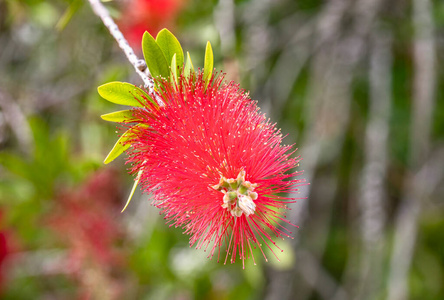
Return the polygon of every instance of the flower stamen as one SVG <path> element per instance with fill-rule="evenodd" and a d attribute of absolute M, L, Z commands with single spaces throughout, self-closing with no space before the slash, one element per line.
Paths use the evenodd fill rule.
<path fill-rule="evenodd" d="M 221 175 L 221 177 L 218 184 L 211 186 L 214 189 L 223 193 L 224 194 L 222 207 L 227 209 L 232 215 L 232 216 L 239 217 L 244 213 L 247 217 L 255 212 L 256 206 L 257 205 L 253 202 L 258 198 L 258 194 L 254 190 L 258 185 L 245 180 L 245 171 L 241 170 L 238 175 L 236 179 L 230 178 L 228 179 Z"/>

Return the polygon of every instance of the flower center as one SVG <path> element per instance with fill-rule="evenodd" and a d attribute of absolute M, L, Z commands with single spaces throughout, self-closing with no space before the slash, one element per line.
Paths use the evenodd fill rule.
<path fill-rule="evenodd" d="M 240 217 L 244 212 L 246 216 L 254 213 L 256 208 L 256 204 L 252 201 L 258 199 L 258 194 L 254 190 L 258 185 L 245 180 L 245 171 L 243 170 L 239 172 L 239 173 L 236 179 L 230 178 L 228 179 L 222 176 L 221 177 L 219 183 L 211 187 L 216 190 L 221 192 L 224 194 L 222 207 L 227 209 L 233 216 Z"/>

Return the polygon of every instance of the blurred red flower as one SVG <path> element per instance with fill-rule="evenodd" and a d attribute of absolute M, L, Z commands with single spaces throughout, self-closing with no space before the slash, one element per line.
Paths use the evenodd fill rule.
<path fill-rule="evenodd" d="M 20 241 L 14 231 L 9 227 L 5 226 L 5 215 L 8 211 L 6 209 L 0 208 L 0 295 L 7 289 L 8 285 L 8 281 L 10 277 L 12 267 L 11 260 L 11 256 L 20 250 L 21 246 Z"/>
<path fill-rule="evenodd" d="M 62 238 L 69 246 L 73 258 L 82 261 L 88 259 L 95 261 L 102 264 L 111 264 L 116 257 L 113 251 L 113 244 L 119 239 L 121 232 L 118 222 L 118 215 L 119 195 L 117 177 L 114 171 L 109 170 L 105 170 L 93 174 L 81 187 L 75 190 L 66 191 L 59 196 L 57 200 L 57 209 L 50 219 L 50 223 L 54 229 L 58 232 Z"/>
<path fill-rule="evenodd" d="M 103 284 L 108 286 L 106 292 L 110 299 L 117 299 L 118 291 L 112 291 L 111 287 L 115 287 L 114 271 L 122 268 L 123 257 L 118 245 L 122 239 L 122 226 L 119 221 L 120 201 L 120 186 L 117 174 L 114 170 L 106 169 L 95 173 L 82 184 L 79 188 L 65 191 L 58 196 L 56 207 L 48 219 L 49 226 L 56 232 L 67 247 L 69 254 L 65 267 L 69 269 L 68 273 L 72 274 L 73 278 L 81 284 L 79 299 L 101 298 L 105 292 Z"/>
<path fill-rule="evenodd" d="M 183 227 L 190 237 L 190 245 L 196 244 L 196 248 L 210 248 L 209 258 L 213 256 L 217 248 L 219 261 L 221 245 L 227 244 L 225 263 L 230 255 L 232 264 L 238 255 L 242 261 L 253 255 L 252 249 L 263 243 L 271 249 L 268 243 L 275 244 L 271 236 L 282 238 L 292 233 L 278 222 L 287 222 L 284 213 L 288 203 L 296 202 L 294 198 L 288 198 L 285 193 L 296 191 L 303 181 L 294 179 L 299 173 L 293 170 L 298 166 L 299 158 L 292 158 L 292 146 L 281 146 L 282 134 L 260 112 L 256 102 L 251 100 L 246 93 L 233 83 L 223 83 L 223 76 L 215 75 L 212 83 L 207 88 L 202 73 L 188 78 L 179 77 L 179 85 L 157 80 L 160 90 L 158 94 L 166 105 L 159 108 L 148 102 L 146 108 L 134 108 L 133 115 L 141 125 L 133 127 L 130 134 L 129 162 L 133 165 L 133 173 L 143 172 L 140 180 L 143 190 L 154 195 L 155 203 L 172 225 Z"/>
<path fill-rule="evenodd" d="M 4 266 L 5 259 L 6 259 L 10 251 L 8 243 L 7 234 L 6 232 L 2 231 L 0 231 L 0 295 L 3 290 L 4 286 L 5 275 Z"/>
<path fill-rule="evenodd" d="M 178 15 L 184 6 L 185 2 L 184 0 L 131 0 L 126 2 L 125 7 L 119 21 L 119 26 L 122 32 L 132 47 L 139 49 L 141 48 L 141 42 L 143 34 L 146 31 L 155 34 L 161 29 L 166 27 L 173 28 Z"/>

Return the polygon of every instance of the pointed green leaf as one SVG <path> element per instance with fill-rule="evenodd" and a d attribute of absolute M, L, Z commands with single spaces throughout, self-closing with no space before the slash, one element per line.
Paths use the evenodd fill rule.
<path fill-rule="evenodd" d="M 98 93 L 105 99 L 111 102 L 118 104 L 137 107 L 144 107 L 143 103 L 147 100 L 151 101 L 152 103 L 156 103 L 153 99 L 142 90 L 136 86 L 129 83 L 119 82 L 116 81 L 105 84 L 98 87 Z"/>
<path fill-rule="evenodd" d="M 213 70 L 213 53 L 211 45 L 209 41 L 208 40 L 206 47 L 205 57 L 204 66 L 204 75 L 205 85 L 208 86 L 208 84 L 211 78 Z"/>
<path fill-rule="evenodd" d="M 122 135 L 117 141 L 112 149 L 107 156 L 104 161 L 105 164 L 108 164 L 119 156 L 126 150 L 130 147 L 130 144 L 125 144 L 129 137 L 128 136 L 131 130 L 131 128 L 124 133 Z"/>
<path fill-rule="evenodd" d="M 134 122 L 134 118 L 131 110 L 120 110 L 122 111 L 118 111 L 102 115 L 101 116 L 102 119 L 107 121 L 114 122 L 124 122 L 122 123 L 129 122 Z"/>
<path fill-rule="evenodd" d="M 191 71 L 194 75 L 194 66 L 193 66 L 191 58 L 189 52 L 187 52 L 187 60 L 184 69 L 184 75 L 185 77 L 189 77 L 191 73 Z"/>
<path fill-rule="evenodd" d="M 170 31 L 165 28 L 158 33 L 156 38 L 156 42 L 161 49 L 165 57 L 167 62 L 171 62 L 174 55 L 176 53 L 176 61 L 179 68 L 183 68 L 184 56 L 183 51 L 179 41 L 177 39 Z"/>
<path fill-rule="evenodd" d="M 144 57 L 150 72 L 153 77 L 161 76 L 165 78 L 169 77 L 169 72 L 168 63 L 164 54 L 154 38 L 146 31 L 143 36 L 142 43 L 142 49 Z"/>
<path fill-rule="evenodd" d="M 143 171 L 141 169 L 138 173 L 134 183 L 132 189 L 125 205 L 121 212 L 123 213 L 129 204 L 134 194 L 140 180 L 141 175 Z"/>
<path fill-rule="evenodd" d="M 12 153 L 2 152 L 0 152 L 0 166 L 1 164 L 3 170 L 8 170 L 8 171 L 26 179 L 30 179 L 33 177 L 32 174 L 32 170 L 30 170 L 30 163 L 24 159 L 25 158 Z"/>
<path fill-rule="evenodd" d="M 171 78 L 173 83 L 176 82 L 176 83 L 178 82 L 177 73 L 176 55 L 177 54 L 174 54 L 171 62 L 171 66 L 172 78 Z"/>
<path fill-rule="evenodd" d="M 66 26 L 71 20 L 77 11 L 82 7 L 83 3 L 83 1 L 77 0 L 73 0 L 75 1 L 71 1 L 71 3 L 69 6 L 58 21 L 55 27 L 59 31 L 60 31 L 64 30 Z"/>

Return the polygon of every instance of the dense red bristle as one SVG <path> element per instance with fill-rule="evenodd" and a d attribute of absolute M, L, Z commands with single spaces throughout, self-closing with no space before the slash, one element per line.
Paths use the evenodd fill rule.
<path fill-rule="evenodd" d="M 283 221 L 294 226 L 285 217 L 284 210 L 288 209 L 286 204 L 295 202 L 295 198 L 286 198 L 283 194 L 294 192 L 305 181 L 292 179 L 301 173 L 293 170 L 298 166 L 299 158 L 290 157 L 295 151 L 293 146 L 282 146 L 282 134 L 258 109 L 256 101 L 252 101 L 238 86 L 232 83 L 223 83 L 223 75 L 214 75 L 210 85 L 206 88 L 201 72 L 193 79 L 179 78 L 179 84 L 173 85 L 165 81 L 157 80 L 158 94 L 165 105 L 155 109 L 151 105 L 146 108 L 133 108 L 134 118 L 149 126 L 133 127 L 129 142 L 132 146 L 128 151 L 133 174 L 143 171 L 140 181 L 143 190 L 154 195 L 154 205 L 160 208 L 170 226 L 183 227 L 185 233 L 190 235 L 190 245 L 207 250 L 210 246 L 208 258 L 213 257 L 217 248 L 219 262 L 221 248 L 226 247 L 225 263 L 229 260 L 233 264 L 238 256 L 243 261 L 253 255 L 253 244 L 258 245 L 265 258 L 260 239 L 276 255 L 268 243 L 272 243 L 277 249 L 282 250 L 273 242 L 272 235 L 280 238 L 289 236 L 290 231 L 278 222 Z M 222 176 L 226 178 L 236 178 L 240 171 L 245 171 L 245 180 L 258 185 L 254 190 L 259 195 L 255 202 L 255 214 L 234 216 L 222 206 L 224 194 L 211 187 L 217 184 Z"/>

